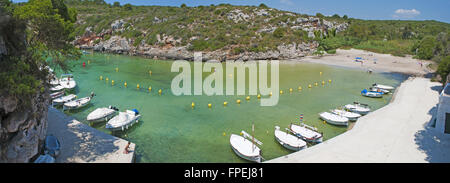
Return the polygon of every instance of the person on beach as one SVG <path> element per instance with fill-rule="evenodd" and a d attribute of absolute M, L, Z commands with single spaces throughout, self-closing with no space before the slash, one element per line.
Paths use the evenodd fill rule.
<path fill-rule="evenodd" d="M 129 152 L 129 147 L 131 143 L 132 142 L 127 142 L 129 143 L 125 146 L 124 153 L 124 154 L 128 154 Z"/>

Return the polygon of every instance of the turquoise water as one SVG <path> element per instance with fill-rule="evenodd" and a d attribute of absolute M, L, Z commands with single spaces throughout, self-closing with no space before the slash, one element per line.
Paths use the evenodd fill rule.
<path fill-rule="evenodd" d="M 293 122 L 299 122 L 296 118 L 300 114 L 304 114 L 304 122 L 317 128 L 324 133 L 324 140 L 332 138 L 346 131 L 348 127 L 341 127 L 323 123 L 318 117 L 318 113 L 325 111 L 356 101 L 369 104 L 375 110 L 387 104 L 390 100 L 392 95 L 386 95 L 381 99 L 366 98 L 360 95 L 360 91 L 375 82 L 393 86 L 397 86 L 407 77 L 399 74 L 369 73 L 358 70 L 307 63 L 280 63 L 280 89 L 285 92 L 280 96 L 278 105 L 270 107 L 261 107 L 257 96 L 251 96 L 250 100 L 246 101 L 244 96 L 176 96 L 171 93 L 170 89 L 172 78 L 179 73 L 170 73 L 172 61 L 153 60 L 138 57 L 103 54 L 84 55 L 79 61 L 70 62 L 73 66 L 72 72 L 78 85 L 76 92 L 79 97 L 88 96 L 92 90 L 96 95 L 89 106 L 75 111 L 64 112 L 87 124 L 86 116 L 96 108 L 112 105 L 117 107 L 122 111 L 135 108 L 139 110 L 142 115 L 140 122 L 125 132 L 113 134 L 136 143 L 137 162 L 246 162 L 234 154 L 228 141 L 231 133 L 239 134 L 241 130 L 251 132 L 253 122 L 255 126 L 255 138 L 265 143 L 261 146 L 263 158 L 272 159 L 293 152 L 284 148 L 276 142 L 273 134 L 274 126 L 278 125 L 283 129 Z M 92 127 L 110 134 L 105 128 L 105 122 Z M 243 102 L 239 105 L 235 103 L 237 99 Z M 303 87 L 302 92 L 297 90 L 298 86 Z M 223 106 L 224 101 L 228 101 L 228 106 Z M 136 84 L 140 84 L 140 90 L 136 89 Z M 158 94 L 158 89 L 162 89 L 162 95 Z M 191 102 L 195 102 L 195 108 L 191 107 Z M 321 81 L 326 81 L 325 86 L 321 85 Z M 82 62 L 86 62 L 86 67 L 82 67 Z M 314 82 L 318 82 L 320 86 L 314 86 Z M 308 89 L 308 84 L 313 84 L 312 88 Z M 208 108 L 208 103 L 212 103 L 212 108 Z M 293 92 L 289 93 L 289 88 L 293 88 Z M 116 85 L 110 84 L 113 79 Z M 152 91 L 147 90 L 151 85 Z M 123 86 L 126 81 L 128 87 Z M 210 75 L 206 72 L 204 76 Z"/>

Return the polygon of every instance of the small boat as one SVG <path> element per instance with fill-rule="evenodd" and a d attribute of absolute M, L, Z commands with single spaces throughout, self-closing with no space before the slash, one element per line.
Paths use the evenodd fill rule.
<path fill-rule="evenodd" d="M 387 94 L 391 91 L 387 90 L 374 87 L 370 87 L 372 88 L 369 88 L 369 91 L 382 93 L 383 94 Z"/>
<path fill-rule="evenodd" d="M 93 97 L 86 97 L 82 98 L 74 100 L 64 103 L 63 108 L 63 110 L 72 109 L 77 109 L 85 106 L 89 104 L 92 98 Z"/>
<path fill-rule="evenodd" d="M 307 147 L 307 143 L 301 139 L 295 136 L 283 131 L 281 131 L 279 126 L 276 126 L 275 128 L 275 132 L 274 132 L 276 140 L 284 147 L 290 150 L 297 151 L 308 148 Z"/>
<path fill-rule="evenodd" d="M 369 91 L 366 89 L 365 89 L 361 91 L 361 95 L 364 96 L 374 98 L 381 98 L 383 94 L 384 93 L 379 92 L 375 92 Z"/>
<path fill-rule="evenodd" d="M 361 118 L 361 114 L 356 113 L 343 110 L 337 109 L 335 109 L 330 111 L 334 114 L 348 118 L 351 121 L 356 121 L 360 116 Z"/>
<path fill-rule="evenodd" d="M 123 131 L 126 129 L 127 129 L 133 125 L 133 124 L 138 122 L 141 116 L 137 110 L 138 109 L 135 109 L 131 110 L 126 110 L 126 112 L 119 112 L 119 114 L 111 119 L 110 119 L 106 125 L 106 129 L 108 129 L 112 131 L 119 131 L 119 130 Z"/>
<path fill-rule="evenodd" d="M 57 85 L 55 86 L 51 88 L 50 87 L 50 91 L 55 92 L 60 91 L 66 88 L 64 88 L 64 87 L 60 85 Z"/>
<path fill-rule="evenodd" d="M 320 118 L 324 120 L 328 123 L 335 125 L 346 126 L 348 126 L 348 123 L 349 119 L 345 117 L 337 115 L 332 113 L 327 112 L 323 112 L 319 114 Z"/>
<path fill-rule="evenodd" d="M 68 102 L 71 101 L 77 97 L 76 95 L 72 94 L 66 96 L 62 96 L 53 100 L 52 102 L 52 106 L 57 105 L 63 104 Z"/>
<path fill-rule="evenodd" d="M 362 115 L 364 115 L 370 112 L 371 111 L 370 107 L 366 104 L 362 104 L 357 102 L 354 102 L 354 104 L 348 104 L 344 106 L 345 108 L 346 109 L 352 112 L 358 113 Z"/>
<path fill-rule="evenodd" d="M 58 91 L 60 92 L 51 93 L 50 95 L 51 99 L 55 99 L 60 97 L 64 95 L 65 93 L 65 91 Z"/>
<path fill-rule="evenodd" d="M 98 108 L 92 112 L 87 116 L 87 120 L 90 122 L 97 122 L 108 121 L 108 118 L 112 117 L 118 110 L 118 109 L 112 106 L 110 106 L 108 107 Z"/>
<path fill-rule="evenodd" d="M 61 146 L 60 143 L 56 137 L 52 135 L 48 135 L 45 140 L 45 151 L 44 149 L 45 154 L 47 154 L 53 157 L 57 157 L 59 155 Z"/>
<path fill-rule="evenodd" d="M 242 136 L 234 134 L 231 134 L 230 139 L 230 143 L 233 150 L 238 156 L 249 161 L 258 162 L 256 163 L 261 163 L 262 161 L 261 151 L 259 147 L 251 141 Z"/>
<path fill-rule="evenodd" d="M 382 85 L 380 84 L 374 83 L 372 86 L 376 88 L 378 88 L 386 90 L 393 90 L 394 88 L 394 87 L 386 85 Z"/>
<path fill-rule="evenodd" d="M 292 124 L 290 126 L 290 131 L 295 135 L 299 137 L 308 142 L 315 143 L 320 143 L 323 141 L 323 137 L 322 134 L 317 131 L 317 128 L 311 127 L 305 124 L 301 123 L 300 125 Z"/>
<path fill-rule="evenodd" d="M 55 86 L 55 85 L 59 85 L 59 79 L 57 78 L 53 75 L 51 80 L 50 81 L 50 85 Z"/>
<path fill-rule="evenodd" d="M 51 156 L 47 154 L 43 155 L 41 155 L 33 162 L 36 163 L 55 163 L 55 158 L 54 158 Z"/>
<path fill-rule="evenodd" d="M 71 74 L 63 74 L 59 80 L 59 84 L 66 89 L 71 90 L 75 88 L 76 87 L 76 83 L 74 79 L 73 80 L 73 75 Z"/>

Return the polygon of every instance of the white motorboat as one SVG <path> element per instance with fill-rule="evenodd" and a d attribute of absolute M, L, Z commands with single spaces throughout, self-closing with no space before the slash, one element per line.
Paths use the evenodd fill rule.
<path fill-rule="evenodd" d="M 368 89 L 370 90 L 368 91 L 374 92 L 378 92 L 384 94 L 388 94 L 389 92 L 389 90 L 382 89 L 374 87 L 372 87 Z"/>
<path fill-rule="evenodd" d="M 53 75 L 51 76 L 50 85 L 55 86 L 55 85 L 59 85 L 59 79 L 57 78 Z"/>
<path fill-rule="evenodd" d="M 349 119 L 345 117 L 337 115 L 332 113 L 327 112 L 323 112 L 319 114 L 320 118 L 324 120 L 328 123 L 335 125 L 346 126 L 348 126 L 348 123 Z"/>
<path fill-rule="evenodd" d="M 88 113 L 87 120 L 87 121 L 92 122 L 97 122 L 108 121 L 108 119 L 114 115 L 118 109 L 112 106 L 110 106 L 108 107 L 98 108 L 89 114 Z"/>
<path fill-rule="evenodd" d="M 50 91 L 55 92 L 60 91 L 66 88 L 64 88 L 64 87 L 60 85 L 57 85 L 55 86 L 51 88 L 50 87 Z"/>
<path fill-rule="evenodd" d="M 106 129 L 108 129 L 112 131 L 119 131 L 119 130 L 123 131 L 126 129 L 127 129 L 133 125 L 133 124 L 138 122 L 141 116 L 137 110 L 135 109 L 131 110 L 126 110 L 126 112 L 119 112 L 119 114 L 111 119 L 110 119 L 106 125 Z"/>
<path fill-rule="evenodd" d="M 52 102 L 52 106 L 56 105 L 60 105 L 71 101 L 75 99 L 77 96 L 73 94 L 69 94 L 71 95 L 63 96 L 62 96 L 53 100 Z"/>
<path fill-rule="evenodd" d="M 233 150 L 238 156 L 244 159 L 255 162 L 259 163 L 263 162 L 262 161 L 261 151 L 259 147 L 251 141 L 242 136 L 234 134 L 231 134 L 230 139 L 230 143 Z"/>
<path fill-rule="evenodd" d="M 362 115 L 364 115 L 370 112 L 371 111 L 370 107 L 366 104 L 362 104 L 360 103 L 354 102 L 354 104 L 348 104 L 344 106 L 345 108 L 346 109 L 352 112 L 358 113 Z"/>
<path fill-rule="evenodd" d="M 323 141 L 323 137 L 321 133 L 318 132 L 316 128 L 308 126 L 308 125 L 301 123 L 300 125 L 292 124 L 290 126 L 290 131 L 297 136 L 308 142 L 315 143 L 320 143 Z"/>
<path fill-rule="evenodd" d="M 386 90 L 393 90 L 394 88 L 394 87 L 386 85 L 382 85 L 380 84 L 374 83 L 372 86 L 376 88 L 378 88 Z"/>
<path fill-rule="evenodd" d="M 63 91 L 58 91 L 60 92 L 51 93 L 50 95 L 51 99 L 55 99 L 60 97 L 64 95 L 66 93 Z"/>
<path fill-rule="evenodd" d="M 308 148 L 307 147 L 307 143 L 301 139 L 295 136 L 283 131 L 281 131 L 279 126 L 277 126 L 276 125 L 274 134 L 277 141 L 284 147 L 290 150 L 297 151 Z"/>
<path fill-rule="evenodd" d="M 331 110 L 331 112 L 337 115 L 342 116 L 347 118 L 351 121 L 356 121 L 360 116 L 361 118 L 361 114 L 356 113 L 343 110 L 337 109 L 333 109 L 335 110 Z"/>
<path fill-rule="evenodd" d="M 63 74 L 59 80 L 59 84 L 66 89 L 71 90 L 75 88 L 76 86 L 76 82 L 73 78 L 73 75 L 71 74 Z"/>
<path fill-rule="evenodd" d="M 368 97 L 375 98 L 381 98 L 383 94 L 384 93 L 379 92 L 375 92 L 369 91 L 366 89 L 365 89 L 361 91 L 361 95 Z"/>
<path fill-rule="evenodd" d="M 85 106 L 89 104 L 92 98 L 90 97 L 85 97 L 83 98 L 82 98 L 74 100 L 64 103 L 63 108 L 63 110 L 77 109 Z"/>

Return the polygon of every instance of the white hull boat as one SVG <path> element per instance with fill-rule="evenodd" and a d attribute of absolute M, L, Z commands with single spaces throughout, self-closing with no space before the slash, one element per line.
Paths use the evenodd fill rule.
<path fill-rule="evenodd" d="M 356 113 L 352 112 L 350 112 L 343 110 L 335 109 L 330 111 L 334 114 L 348 118 L 351 121 L 356 121 L 360 116 L 361 118 L 361 114 Z"/>
<path fill-rule="evenodd" d="M 111 106 L 107 107 L 109 108 L 104 107 L 102 108 L 98 108 L 92 112 L 87 116 L 87 121 L 92 122 L 99 122 L 108 121 L 109 118 L 113 116 L 116 112 L 115 108 Z"/>
<path fill-rule="evenodd" d="M 51 93 L 50 95 L 51 99 L 55 99 L 63 96 L 65 92 L 63 91 L 58 91 L 60 92 Z"/>
<path fill-rule="evenodd" d="M 258 162 L 256 163 L 261 163 L 262 160 L 261 151 L 259 147 L 251 141 L 239 135 L 231 134 L 230 139 L 230 143 L 233 150 L 238 156 L 249 161 Z"/>
<path fill-rule="evenodd" d="M 70 90 L 74 89 L 76 87 L 76 83 L 73 79 L 72 77 L 72 79 L 66 78 L 61 78 L 59 84 L 64 88 Z"/>
<path fill-rule="evenodd" d="M 335 125 L 344 126 L 348 126 L 348 123 L 349 119 L 345 117 L 334 114 L 327 112 L 323 112 L 319 114 L 320 118 L 324 120 L 328 123 Z"/>
<path fill-rule="evenodd" d="M 344 106 L 345 108 L 346 109 L 352 112 L 358 113 L 362 115 L 364 115 L 370 112 L 371 109 L 366 105 L 356 104 L 348 104 Z"/>
<path fill-rule="evenodd" d="M 106 129 L 108 129 L 112 131 L 119 131 L 119 130 L 123 131 L 126 129 L 127 129 L 133 125 L 133 124 L 138 122 L 141 116 L 137 110 L 135 109 L 133 110 L 126 110 L 126 112 L 119 112 L 119 114 L 111 119 L 110 119 L 106 125 Z"/>
<path fill-rule="evenodd" d="M 369 91 L 374 92 L 378 92 L 384 94 L 388 94 L 389 92 L 389 90 L 382 89 L 373 87 L 369 89 Z"/>
<path fill-rule="evenodd" d="M 307 143 L 301 139 L 295 136 L 283 131 L 281 131 L 279 126 L 277 126 L 276 125 L 274 134 L 277 141 L 284 147 L 290 150 L 297 151 L 308 148 L 307 147 Z"/>
<path fill-rule="evenodd" d="M 64 87 L 60 85 L 57 85 L 55 86 L 51 88 L 50 87 L 50 91 L 55 92 L 60 91 L 64 89 Z"/>
<path fill-rule="evenodd" d="M 383 94 L 384 93 L 379 92 L 375 92 L 369 91 L 366 89 L 365 89 L 361 91 L 361 95 L 368 97 L 375 98 L 381 98 Z"/>
<path fill-rule="evenodd" d="M 297 136 L 308 142 L 315 143 L 320 143 L 323 141 L 323 137 L 321 133 L 317 132 L 317 130 L 304 124 L 297 125 L 295 124 L 291 124 L 290 127 L 291 132 L 295 134 Z"/>
<path fill-rule="evenodd" d="M 55 85 L 59 85 L 59 79 L 53 76 L 52 79 L 51 81 L 50 79 L 50 85 L 55 86 Z"/>
<path fill-rule="evenodd" d="M 71 101 L 75 99 L 77 96 L 73 94 L 69 94 L 71 95 L 63 96 L 62 96 L 53 100 L 52 102 L 52 106 L 56 105 L 60 105 Z"/>
<path fill-rule="evenodd" d="M 63 110 L 77 109 L 85 106 L 89 104 L 91 100 L 91 97 L 85 97 L 83 98 L 82 98 L 68 102 L 64 103 L 63 108 Z"/>
<path fill-rule="evenodd" d="M 393 90 L 394 88 L 394 87 L 386 85 L 383 85 L 375 83 L 375 84 L 372 85 L 373 87 L 382 89 L 387 90 Z"/>

